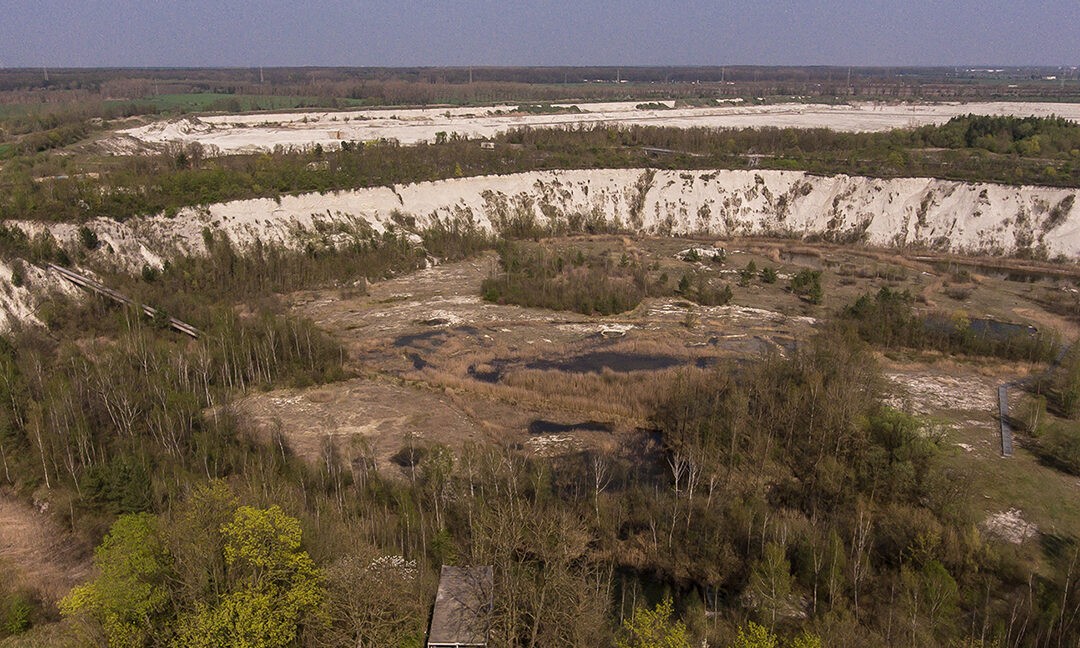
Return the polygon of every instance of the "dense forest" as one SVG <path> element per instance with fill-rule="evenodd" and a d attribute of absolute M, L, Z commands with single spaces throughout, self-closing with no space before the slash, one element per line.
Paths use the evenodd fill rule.
<path fill-rule="evenodd" d="M 505 447 L 474 445 L 455 450 L 432 443 L 410 453 L 403 479 L 378 472 L 363 448 L 325 444 L 319 462 L 300 461 L 282 436 L 259 438 L 229 404 L 247 390 L 337 380 L 349 373 L 338 343 L 275 306 L 277 291 L 333 285 L 417 268 L 425 252 L 404 238 L 357 232 L 352 244 L 295 255 L 267 249 L 242 252 L 208 233 L 206 258 L 176 260 L 158 274 L 114 279 L 131 292 L 198 323 L 205 334 L 189 342 L 128 311 L 99 301 L 63 305 L 48 321 L 51 331 L 31 329 L 7 335 L 0 347 L 0 458 L 5 486 L 20 493 L 45 492 L 64 525 L 96 544 L 94 577 L 52 609 L 22 591 L 0 590 L 7 635 L 62 616 L 77 644 L 111 645 L 420 646 L 439 564 L 493 564 L 497 573 L 492 635 L 493 646 L 729 646 L 1055 646 L 1080 641 L 1074 546 L 1067 540 L 1048 554 L 1045 570 L 980 535 L 963 474 L 951 467 L 932 425 L 883 405 L 882 377 L 871 346 L 1046 361 L 1047 343 L 986 345 L 927 327 L 912 311 L 909 297 L 885 292 L 861 298 L 790 354 L 687 372 L 655 395 L 650 422 L 658 443 L 636 456 L 592 451 L 545 460 Z M 527 268 L 536 281 L 519 289 L 529 300 L 593 266 L 630 286 L 652 272 L 631 260 L 530 251 L 522 241 L 502 241 L 503 269 Z M 430 245 L 465 257 L 495 243 L 475 232 L 442 224 L 420 234 Z M 1046 382 L 1047 407 L 1062 413 L 1080 401 L 1079 354 Z M 1068 462 L 1074 431 L 1039 435 L 1047 454 Z M 811 272 L 790 286 L 811 299 L 816 278 Z M 770 281 L 770 273 L 747 267 L 746 280 Z M 87 342 L 60 342 L 65 331 Z M 205 288 L 180 297 L 186 284 Z"/>

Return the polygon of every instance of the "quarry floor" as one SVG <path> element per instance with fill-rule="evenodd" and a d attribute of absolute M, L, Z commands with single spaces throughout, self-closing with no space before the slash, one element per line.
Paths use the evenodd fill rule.
<path fill-rule="evenodd" d="M 247 396 L 240 407 L 261 430 L 282 430 L 298 453 L 316 459 L 331 438 L 348 458 L 369 462 L 386 474 L 404 474 L 409 469 L 394 460 L 403 448 L 438 443 L 457 449 L 474 442 L 508 445 L 539 456 L 567 455 L 590 449 L 635 457 L 656 448 L 657 439 L 647 420 L 651 406 L 680 371 L 713 371 L 717 365 L 752 359 L 768 353 L 789 354 L 798 342 L 813 334 L 821 320 L 864 293 L 887 287 L 911 291 L 922 307 L 1055 329 L 1070 338 L 1079 333 L 1076 323 L 1044 308 L 1046 300 L 1073 290 L 1071 281 L 1048 279 L 1018 281 L 992 269 L 972 270 L 970 280 L 955 282 L 954 267 L 921 263 L 888 252 L 781 241 L 699 241 L 611 236 L 547 242 L 551 246 L 617 250 L 644 255 L 675 275 L 692 265 L 678 259 L 677 252 L 692 246 L 724 246 L 729 253 L 726 265 L 701 264 L 700 269 L 728 279 L 735 292 L 730 306 L 694 309 L 694 326 L 686 327 L 687 304 L 678 298 L 647 299 L 633 311 L 608 318 L 488 303 L 479 298 L 480 281 L 498 271 L 495 255 L 439 266 L 372 285 L 366 296 L 335 290 L 309 291 L 289 296 L 290 308 L 337 336 L 347 347 L 355 379 L 314 388 L 281 390 Z M 879 356 L 890 404 L 925 418 L 945 444 L 944 459 L 960 471 L 965 488 L 975 488 L 986 517 L 983 531 L 1035 554 L 1036 531 L 1080 534 L 1080 507 L 1075 497 L 1078 480 L 1043 465 L 1021 443 L 1014 458 L 1001 459 L 995 395 L 998 384 L 1042 369 L 1028 364 L 919 354 Z M 788 292 L 784 278 L 804 268 L 825 270 L 825 303 L 810 306 Z M 783 278 L 775 284 L 737 285 L 737 271 L 751 261 L 776 268 Z"/>
<path fill-rule="evenodd" d="M 261 436 L 281 433 L 298 455 L 317 462 L 330 445 L 353 466 L 368 465 L 384 474 L 405 477 L 410 467 L 401 461 L 402 449 L 442 444 L 457 451 L 471 444 L 500 444 L 540 456 L 561 456 L 591 449 L 636 458 L 657 448 L 658 437 L 650 428 L 647 414 L 679 372 L 705 372 L 772 353 L 788 355 L 832 314 L 862 294 L 885 287 L 912 292 L 919 307 L 1056 329 L 1067 339 L 1076 339 L 1080 326 L 1047 305 L 1077 299 L 1072 279 L 1020 276 L 991 267 L 967 266 L 970 277 L 959 277 L 960 264 L 918 262 L 895 252 L 777 240 L 702 240 L 603 236 L 545 241 L 546 246 L 627 253 L 645 259 L 674 278 L 694 268 L 732 284 L 733 303 L 720 307 L 695 307 L 688 327 L 688 304 L 678 298 L 649 298 L 633 311 L 609 317 L 487 303 L 479 299 L 479 283 L 499 270 L 494 253 L 374 283 L 365 295 L 350 289 L 308 291 L 287 295 L 288 308 L 336 336 L 347 349 L 353 378 L 332 384 L 248 394 L 237 405 Z M 1025 364 L 918 354 L 879 355 L 890 404 L 923 417 L 943 440 L 943 460 L 957 472 L 957 486 L 971 492 L 985 517 L 980 529 L 1038 560 L 1040 537 L 1080 537 L 1080 480 L 1041 464 L 1020 439 L 1014 458 L 1001 458 L 995 404 L 996 385 L 1043 368 Z M 52 518 L 0 492 L 0 575 L 24 582 L 54 601 L 86 573 L 88 552 L 59 528 Z M 786 290 L 787 278 L 802 269 L 823 269 L 825 300 L 811 306 Z M 738 271 L 749 263 L 776 268 L 782 278 L 775 284 L 738 285 Z M 677 258 L 682 249 L 715 246 L 727 249 L 727 262 L 691 264 Z"/>

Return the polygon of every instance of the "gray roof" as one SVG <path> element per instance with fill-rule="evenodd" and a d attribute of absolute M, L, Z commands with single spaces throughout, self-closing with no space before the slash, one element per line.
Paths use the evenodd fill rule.
<path fill-rule="evenodd" d="M 493 566 L 455 567 L 443 565 L 427 643 L 428 647 L 441 646 L 486 646 L 493 599 Z"/>

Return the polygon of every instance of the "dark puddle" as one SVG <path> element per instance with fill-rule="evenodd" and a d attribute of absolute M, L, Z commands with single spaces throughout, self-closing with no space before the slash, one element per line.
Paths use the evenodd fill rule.
<path fill-rule="evenodd" d="M 528 429 L 529 433 L 534 435 L 547 434 L 563 433 L 579 431 L 595 431 L 609 433 L 613 431 L 613 427 L 611 424 L 594 421 L 588 421 L 580 423 L 570 424 L 562 424 L 543 419 L 536 419 L 530 423 Z"/>
<path fill-rule="evenodd" d="M 998 340 L 1005 340 L 1015 337 L 1034 337 L 1039 332 L 1036 328 L 1031 326 L 988 319 L 978 318 L 970 321 L 970 330 L 975 334 Z"/>
<path fill-rule="evenodd" d="M 525 364 L 526 369 L 545 370 L 554 370 L 571 373 L 602 373 L 605 369 L 618 373 L 626 373 L 638 371 L 656 371 L 681 365 L 685 362 L 673 356 L 658 354 L 634 354 L 604 351 L 598 351 L 560 360 L 538 360 Z"/>
<path fill-rule="evenodd" d="M 461 325 L 450 329 L 439 329 L 398 336 L 393 342 L 393 346 L 398 348 L 407 347 L 415 348 L 424 346 L 431 347 L 438 347 L 446 342 L 451 333 L 461 333 L 476 338 L 480 338 L 481 332 L 478 328 L 468 325 Z M 435 326 L 445 324 L 447 320 L 425 320 L 417 323 Z"/>
<path fill-rule="evenodd" d="M 977 337 L 998 342 L 1007 342 L 1015 339 L 1034 338 L 1038 333 L 1038 329 L 1032 326 L 1007 322 L 986 318 L 973 318 L 969 320 L 968 330 Z M 930 315 L 924 321 L 924 326 L 927 331 L 934 333 L 949 334 L 955 331 L 956 325 L 952 319 L 943 315 Z"/>
<path fill-rule="evenodd" d="M 510 362 L 506 360 L 494 360 L 488 363 L 489 369 L 478 369 L 476 365 L 470 365 L 467 370 L 468 375 L 476 380 L 492 384 L 498 383 Z"/>
<path fill-rule="evenodd" d="M 641 371 L 656 371 L 681 366 L 685 366 L 692 362 L 699 367 L 712 367 L 720 361 L 716 358 L 701 358 L 691 361 L 684 360 L 674 356 L 659 354 L 637 354 L 608 351 L 596 351 L 568 358 L 555 360 L 549 359 L 536 360 L 523 364 L 524 368 L 534 370 L 551 370 L 569 373 L 601 373 L 606 370 L 618 373 L 627 373 Z M 483 366 L 471 365 L 467 370 L 468 375 L 476 380 L 493 384 L 499 382 L 509 367 L 517 365 L 515 361 L 503 359 L 495 359 Z"/>
<path fill-rule="evenodd" d="M 761 336 L 756 335 L 749 338 L 744 337 L 740 338 L 729 338 L 711 337 L 708 341 L 710 345 L 723 350 L 748 355 L 759 355 L 765 353 L 773 347 L 768 340 Z"/>
<path fill-rule="evenodd" d="M 435 330 L 415 334 L 401 335 L 394 340 L 393 346 L 398 348 L 405 347 L 414 347 L 419 344 L 424 343 L 437 346 L 445 342 L 446 331 L 440 330 Z"/>
<path fill-rule="evenodd" d="M 1052 272 L 1041 272 L 1037 270 L 1011 269 L 977 264 L 972 266 L 965 266 L 975 272 L 986 275 L 995 279 L 1021 283 L 1035 283 L 1044 280 L 1053 280 L 1057 275 Z M 937 264 L 935 268 L 942 272 L 948 272 L 952 269 L 949 265 Z"/>

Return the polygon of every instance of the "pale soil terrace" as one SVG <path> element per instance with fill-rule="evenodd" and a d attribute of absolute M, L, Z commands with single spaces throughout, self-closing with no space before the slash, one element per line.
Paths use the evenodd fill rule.
<path fill-rule="evenodd" d="M 542 128 L 599 125 L 643 125 L 722 128 L 766 127 L 821 128 L 853 132 L 878 131 L 942 123 L 955 116 L 971 113 L 994 115 L 1041 116 L 1055 115 L 1080 120 L 1080 104 L 1002 102 L 913 104 L 859 103 L 840 105 L 789 103 L 765 105 L 727 105 L 659 110 L 638 110 L 636 101 L 611 103 L 555 104 L 566 108 L 577 106 L 581 113 L 529 114 L 508 114 L 515 106 L 459 108 L 390 109 L 336 112 L 274 113 L 210 116 L 158 122 L 120 132 L 104 145 L 120 154 L 139 152 L 139 144 L 154 146 L 169 143 L 202 143 L 209 151 L 223 154 L 265 151 L 280 145 L 286 148 L 335 147 L 342 141 L 368 141 L 386 138 L 405 144 L 434 141 L 438 132 L 483 139 L 519 127 Z"/>

